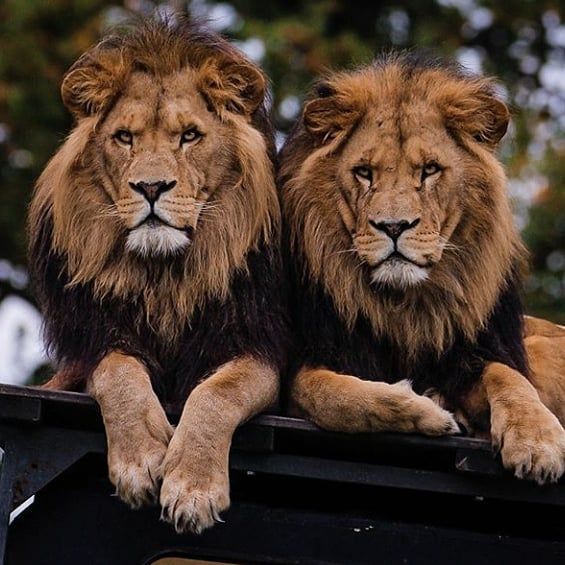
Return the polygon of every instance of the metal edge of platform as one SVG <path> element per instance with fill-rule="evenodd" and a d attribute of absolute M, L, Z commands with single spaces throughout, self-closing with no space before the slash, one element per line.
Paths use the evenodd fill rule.
<path fill-rule="evenodd" d="M 336 432 L 326 432 L 315 425 L 305 420 L 272 414 L 264 414 L 254 418 L 241 427 L 253 427 L 272 428 L 276 430 L 297 431 L 336 437 L 340 437 L 344 440 L 355 437 L 355 441 L 365 440 L 369 443 L 381 443 L 425 447 L 431 447 L 439 449 L 466 449 L 492 452 L 490 443 L 486 440 L 460 436 L 429 437 L 416 434 L 391 433 L 387 432 L 376 434 L 348 434 Z M 91 396 L 82 393 L 50 390 L 34 387 L 0 384 L 0 421 L 11 421 L 15 419 L 22 422 L 41 423 L 41 406 L 46 403 L 64 410 L 69 407 L 98 414 L 100 429 L 102 424 L 97 403 Z M 174 418 L 176 414 L 168 414 Z M 78 428 L 81 422 L 77 421 Z"/>

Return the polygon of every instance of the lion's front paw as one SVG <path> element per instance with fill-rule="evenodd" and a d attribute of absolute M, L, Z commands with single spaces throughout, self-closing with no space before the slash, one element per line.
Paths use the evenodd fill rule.
<path fill-rule="evenodd" d="M 138 508 L 144 504 L 156 502 L 161 474 L 161 465 L 166 452 L 166 445 L 156 444 L 150 446 L 145 444 L 139 453 L 133 454 L 124 453 L 114 454 L 109 462 L 109 478 L 116 488 L 116 494 L 126 503 L 133 508 Z"/>
<path fill-rule="evenodd" d="M 182 463 L 165 474 L 161 490 L 160 502 L 162 507 L 161 518 L 173 524 L 178 533 L 190 532 L 198 534 L 212 526 L 217 522 L 221 522 L 220 513 L 226 510 L 230 506 L 229 489 L 229 481 L 227 473 L 219 472 L 213 472 L 209 465 L 207 471 L 201 472 L 207 467 L 200 464 L 186 464 Z"/>
<path fill-rule="evenodd" d="M 461 431 L 453 415 L 441 407 L 429 398 L 421 397 L 415 401 L 415 410 L 413 414 L 413 421 L 414 431 L 427 435 L 437 436 L 442 435 L 451 435 L 459 433 Z"/>
<path fill-rule="evenodd" d="M 107 430 L 108 438 L 108 456 L 109 478 L 116 488 L 116 494 L 126 503 L 133 508 L 139 508 L 142 504 L 156 502 L 158 498 L 159 485 L 162 477 L 162 465 L 172 433 L 172 428 L 164 417 L 158 420 L 150 419 L 135 422 L 127 429 L 111 431 Z"/>
<path fill-rule="evenodd" d="M 501 405 L 493 409 L 491 417 L 491 431 L 493 446 L 500 451 L 504 467 L 511 471 L 519 478 L 534 480 L 539 484 L 550 482 L 556 482 L 563 474 L 565 470 L 565 431 L 555 416 L 540 401 L 531 401 L 519 406 L 511 406 Z"/>
<path fill-rule="evenodd" d="M 400 400 L 398 408 L 398 413 L 400 416 L 400 431 L 413 432 L 434 436 L 455 434 L 460 433 L 460 429 L 453 415 L 429 397 L 416 394 L 407 381 L 402 381 L 394 385 L 395 390 L 398 391 Z M 403 399 L 401 395 L 406 395 Z"/>

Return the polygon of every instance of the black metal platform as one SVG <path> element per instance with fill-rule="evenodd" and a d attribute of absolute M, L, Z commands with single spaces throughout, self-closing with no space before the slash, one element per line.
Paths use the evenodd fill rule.
<path fill-rule="evenodd" d="M 113 495 L 105 463 L 105 440 L 98 406 L 86 395 L 0 385 L 0 440 L 3 451 L 0 478 L 0 551 L 7 564 L 33 565 L 74 563 L 120 565 L 151 563 L 160 556 L 173 555 L 236 563 L 311 563 L 378 564 L 415 563 L 446 564 L 565 563 L 565 484 L 541 487 L 513 479 L 504 472 L 485 441 L 463 437 L 433 439 L 412 435 L 390 434 L 361 435 L 329 434 L 302 420 L 266 415 L 255 419 L 238 430 L 231 455 L 232 508 L 224 515 L 225 521 L 200 536 L 177 535 L 168 523 L 159 522 L 159 507 L 131 511 Z M 34 494 L 36 500 L 8 526 L 10 512 Z"/>

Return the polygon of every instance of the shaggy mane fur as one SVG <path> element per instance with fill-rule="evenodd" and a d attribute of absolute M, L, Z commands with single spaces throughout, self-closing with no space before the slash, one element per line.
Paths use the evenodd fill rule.
<path fill-rule="evenodd" d="M 474 115 L 476 121 L 489 119 L 479 105 L 480 98 L 494 95 L 492 80 L 468 76 L 456 65 L 414 55 L 404 56 L 388 56 L 357 72 L 335 74 L 322 82 L 310 98 L 310 104 L 317 104 L 331 96 L 333 105 L 328 111 L 340 110 L 335 117 L 333 131 L 324 130 L 326 107 L 309 120 L 320 119 L 320 123 L 309 123 L 310 133 L 301 120 L 295 127 L 282 150 L 279 178 L 283 193 L 282 202 L 293 254 L 298 255 L 305 279 L 322 285 L 350 329 L 361 315 L 369 320 L 376 335 L 387 337 L 413 355 L 423 347 L 443 351 L 460 331 L 471 341 L 484 326 L 513 270 L 523 268 L 525 252 L 514 225 L 506 194 L 506 179 L 501 165 L 489 150 L 471 143 L 455 124 L 459 115 Z M 338 212 L 334 179 L 323 178 L 330 186 L 322 186 L 317 181 L 319 169 L 331 167 L 349 133 L 375 99 L 375 90 L 393 100 L 422 96 L 432 99 L 453 122 L 453 136 L 477 159 L 466 184 L 465 219 L 460 225 L 442 259 L 427 282 L 402 292 L 382 288 L 376 291 L 360 273 L 359 259 L 348 251 L 351 247 L 351 237 Z M 312 133 L 317 127 L 330 143 L 321 143 Z M 487 136 L 488 123 L 480 130 Z"/>
<path fill-rule="evenodd" d="M 62 86 L 62 97 L 77 119 L 76 127 L 40 176 L 30 209 L 28 222 L 30 267 L 46 320 L 46 338 L 62 370 L 74 373 L 65 386 L 77 389 L 100 357 L 112 348 L 143 350 L 143 340 L 156 341 L 155 354 L 149 365 L 158 363 L 164 352 L 178 352 L 191 334 L 204 330 L 192 324 L 201 323 L 211 305 L 217 310 L 225 304 L 230 316 L 249 314 L 263 300 L 247 282 L 255 276 L 250 270 L 250 255 L 264 256 L 265 285 L 280 284 L 270 272 L 279 268 L 278 249 L 280 214 L 273 178 L 274 141 L 263 98 L 252 100 L 256 90 L 263 92 L 266 80 L 260 71 L 224 39 L 181 15 L 170 21 L 141 21 L 121 33 L 108 37 L 86 53 L 69 69 Z M 190 246 L 172 257 L 144 258 L 126 251 L 124 229 L 120 231 L 97 182 L 106 172 L 92 164 L 101 161 L 89 157 L 98 127 L 118 99 L 133 72 L 143 72 L 155 77 L 171 75 L 189 66 L 199 78 L 198 89 L 211 111 L 216 111 L 223 122 L 230 124 L 237 143 L 237 159 L 231 185 L 218 188 L 209 201 L 215 213 L 202 215 Z M 238 298 L 252 301 L 245 313 L 235 303 L 234 285 L 244 286 L 250 294 Z M 264 291 L 272 294 L 276 312 L 278 300 L 274 287 Z M 262 81 L 261 89 L 255 89 L 245 79 Z M 249 118 L 245 115 L 246 104 L 254 109 Z M 244 315 L 238 331 L 246 332 Z M 225 320 L 226 329 L 216 325 L 214 331 L 230 330 Z M 240 352 L 237 346 L 231 354 Z"/>
<path fill-rule="evenodd" d="M 389 55 L 360 70 L 334 74 L 319 83 L 305 105 L 304 115 L 287 139 L 280 158 L 279 182 L 294 285 L 293 301 L 302 352 L 300 362 L 312 367 L 320 366 L 370 379 L 422 378 L 422 387 L 436 385 L 439 378 L 426 378 L 443 363 L 442 378 L 451 378 L 446 372 L 460 373 L 459 362 L 476 376 L 487 358 L 500 357 L 489 350 L 489 339 L 507 363 L 525 371 L 517 280 L 525 262 L 525 252 L 514 224 L 506 192 L 505 174 L 492 150 L 506 129 L 498 126 L 497 114 L 508 111 L 497 101 L 492 80 L 469 75 L 453 63 L 412 55 Z M 378 104 L 418 107 L 418 99 L 439 109 L 450 137 L 474 159 L 464 183 L 461 209 L 452 212 L 463 215 L 442 256 L 424 282 L 404 290 L 371 286 L 366 267 L 352 250 L 352 231 L 335 176 L 331 172 L 351 134 L 368 110 Z M 506 316 L 507 328 L 499 317 Z"/>

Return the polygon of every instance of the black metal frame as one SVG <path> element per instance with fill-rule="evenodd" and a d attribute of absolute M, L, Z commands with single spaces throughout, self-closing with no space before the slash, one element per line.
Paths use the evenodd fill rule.
<path fill-rule="evenodd" d="M 226 513 L 226 521 L 200 536 L 177 535 L 169 525 L 159 521 L 158 507 L 133 512 L 112 495 L 105 464 L 105 438 L 97 404 L 86 395 L 0 385 L 0 439 L 3 455 L 0 476 L 0 552 L 8 564 L 75 563 L 112 564 L 149 563 L 161 555 L 176 554 L 243 563 L 492 563 L 565 563 L 565 530 L 562 517 L 565 498 L 564 484 L 542 487 L 508 477 L 485 441 L 463 437 L 434 439 L 401 434 L 351 435 L 326 433 L 301 420 L 268 415 L 257 418 L 237 430 L 231 455 L 232 508 Z M 36 501 L 8 526 L 10 512 L 33 494 Z"/>

